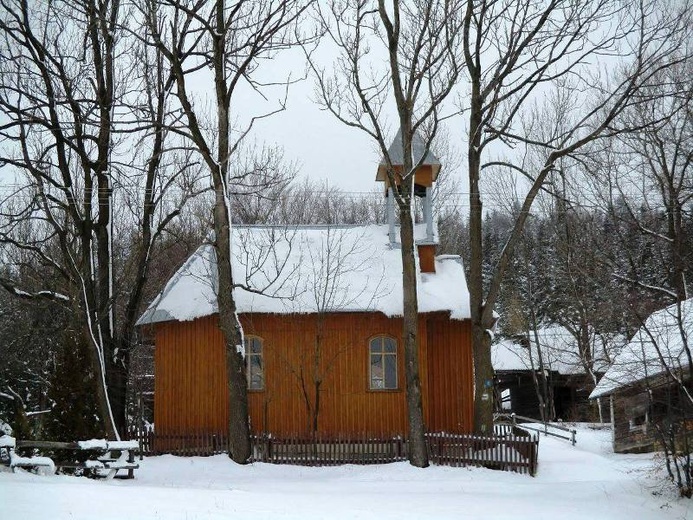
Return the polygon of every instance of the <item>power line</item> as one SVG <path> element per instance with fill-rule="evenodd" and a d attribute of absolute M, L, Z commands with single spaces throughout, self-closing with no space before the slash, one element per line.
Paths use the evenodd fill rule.
<path fill-rule="evenodd" d="M 306 202 L 306 196 L 333 196 L 335 200 L 348 199 L 352 201 L 361 200 L 385 200 L 384 193 L 378 190 L 365 191 L 320 189 L 303 191 L 299 188 L 282 193 L 274 200 L 276 204 L 293 199 L 299 199 Z M 438 197 L 457 199 L 436 203 L 437 208 L 469 207 L 470 203 L 465 197 L 469 196 L 471 192 L 463 191 L 442 192 Z M 506 202 L 497 202 L 493 200 L 506 195 L 497 191 L 481 192 L 482 202 L 482 207 L 486 209 L 510 209 L 512 205 L 520 201 L 509 198 Z M 0 197 L 6 198 L 32 188 L 32 184 L 7 183 L 0 185 Z M 166 192 L 161 192 L 155 189 L 158 200 L 165 202 L 178 201 L 177 195 L 185 194 L 186 189 L 175 186 L 168 187 Z M 119 189 L 141 189 L 143 185 L 134 183 L 118 183 L 107 190 L 113 194 L 116 201 L 123 198 L 123 194 L 119 193 Z M 580 202 L 572 200 L 571 204 L 580 209 L 595 210 L 607 210 L 608 204 L 601 205 L 596 203 Z M 663 210 L 667 207 L 664 203 L 653 203 L 649 200 L 647 208 L 653 211 Z M 238 193 L 240 197 L 256 197 L 268 200 L 256 193 L 251 192 L 246 194 Z M 512 211 L 513 214 L 522 213 L 541 213 L 541 209 L 534 208 L 524 212 Z M 65 191 L 59 187 L 50 187 L 50 192 L 57 194 Z M 91 193 L 96 197 L 104 192 L 95 186 Z M 140 198 L 148 193 L 137 191 L 135 197 Z M 77 194 L 81 196 L 83 188 L 77 188 Z"/>

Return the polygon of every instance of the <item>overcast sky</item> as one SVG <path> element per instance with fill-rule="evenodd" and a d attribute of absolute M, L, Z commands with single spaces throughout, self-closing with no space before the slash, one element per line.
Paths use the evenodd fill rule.
<path fill-rule="evenodd" d="M 312 78 L 293 86 L 289 93 L 287 109 L 261 122 L 256 129 L 256 137 L 269 144 L 275 144 L 284 148 L 286 161 L 296 161 L 301 175 L 317 180 L 326 180 L 346 191 L 369 191 L 376 185 L 375 178 L 377 167 L 380 157 L 371 138 L 359 130 L 347 127 L 328 112 L 320 110 L 319 106 L 314 99 Z"/>
<path fill-rule="evenodd" d="M 309 74 L 306 79 L 289 87 L 286 110 L 257 123 L 253 137 L 256 141 L 283 147 L 286 161 L 295 161 L 299 169 L 299 176 L 329 183 L 349 192 L 369 192 L 380 183 L 375 182 L 376 171 L 381 155 L 374 140 L 362 131 L 345 125 L 329 112 L 321 109 L 315 89 L 315 78 Z M 263 81 L 279 81 L 288 77 L 295 78 L 306 75 L 306 60 L 302 51 L 294 49 L 282 53 L 264 63 L 258 71 L 258 77 Z M 283 87 L 265 91 L 267 102 L 256 94 L 241 90 L 231 111 L 242 112 L 247 116 L 260 113 L 278 105 L 277 100 L 285 95 Z M 336 56 L 336 50 L 324 38 L 319 49 L 312 55 L 319 67 L 331 68 Z M 457 149 L 461 149 L 464 122 L 461 116 L 447 122 L 444 130 L 449 134 L 450 141 Z M 386 120 L 381 122 L 391 139 L 397 131 L 395 106 L 393 102 L 386 110 Z M 387 71 L 389 64 L 383 54 L 382 68 Z M 448 112 L 454 110 L 453 101 L 448 104 Z M 453 173 L 461 178 L 459 169 Z M 443 157 L 443 168 L 447 166 Z"/>
<path fill-rule="evenodd" d="M 319 180 L 328 180 L 331 185 L 335 185 L 346 191 L 370 191 L 376 184 L 375 179 L 377 167 L 381 157 L 374 140 L 363 132 L 345 125 L 328 112 L 320 109 L 319 104 L 315 102 L 316 95 L 313 91 L 313 78 L 293 86 L 289 96 L 287 110 L 275 115 L 260 123 L 256 132 L 257 137 L 268 143 L 280 145 L 285 149 L 285 159 L 297 161 L 300 169 L 300 175 Z M 455 126 L 448 124 L 450 139 L 459 141 L 452 144 L 461 149 L 462 117 L 454 119 Z M 393 136 L 396 128 L 393 120 L 388 120 L 388 130 Z M 460 175 L 459 169 L 454 174 Z"/>
<path fill-rule="evenodd" d="M 379 185 L 375 181 L 376 172 L 381 156 L 373 139 L 360 130 L 349 127 L 339 121 L 330 113 L 320 109 L 315 90 L 315 78 L 309 75 L 304 81 L 291 85 L 287 97 L 286 110 L 258 122 L 248 140 L 252 144 L 276 145 L 283 148 L 285 161 L 296 164 L 299 179 L 307 177 L 316 181 L 324 181 L 347 192 L 370 192 Z M 265 99 L 246 86 L 233 95 L 231 115 L 239 118 L 239 127 L 243 127 L 250 118 L 276 109 L 285 94 L 285 88 L 264 89 Z M 307 67 L 305 56 L 302 50 L 293 48 L 263 62 L 253 76 L 264 82 L 280 82 L 289 77 L 293 79 L 306 75 Z M 197 107 L 207 107 L 213 114 L 213 84 L 211 70 L 204 67 L 187 80 L 193 89 Z M 336 57 L 336 50 L 323 38 L 319 48 L 313 55 L 319 66 L 330 68 Z M 460 116 L 446 124 L 450 142 L 458 149 L 462 149 L 464 121 Z M 397 130 L 394 102 L 386 112 L 389 116 L 383 123 L 389 138 L 393 138 Z M 14 174 L 5 168 L 0 177 L 0 190 L 11 191 L 10 185 L 16 182 Z M 375 49 L 381 42 L 374 41 L 371 56 L 380 56 L 374 63 L 384 71 L 389 68 L 386 55 Z M 466 182 L 461 173 L 465 170 L 459 168 L 451 174 L 462 181 L 460 191 L 465 191 Z M 451 165 L 442 156 L 443 169 Z M 454 109 L 451 101 L 449 110 Z"/>

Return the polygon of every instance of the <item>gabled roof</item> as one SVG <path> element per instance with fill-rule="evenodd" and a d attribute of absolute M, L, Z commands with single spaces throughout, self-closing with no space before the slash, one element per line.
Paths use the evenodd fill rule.
<path fill-rule="evenodd" d="M 586 370 L 581 362 L 577 340 L 564 326 L 553 324 L 538 328 L 537 334 L 541 348 L 543 364 L 550 370 L 557 372 L 562 375 L 586 374 Z M 504 340 L 492 345 L 492 363 L 495 371 L 524 371 L 538 368 L 538 351 L 533 330 L 530 334 L 530 346 L 526 347 L 514 340 Z M 607 369 L 607 365 L 605 352 L 618 349 L 626 342 L 624 337 L 616 335 L 605 336 L 597 334 L 592 331 L 590 335 L 590 341 L 594 358 L 594 367 L 597 372 L 602 372 Z"/>
<path fill-rule="evenodd" d="M 402 316 L 402 265 L 400 248 L 390 246 L 387 226 L 373 225 L 369 226 L 314 226 L 288 227 L 258 226 L 234 227 L 232 238 L 232 265 L 235 285 L 234 296 L 239 313 L 271 313 L 282 314 L 332 312 L 381 312 L 388 316 Z M 167 321 L 188 321 L 218 312 L 217 299 L 216 253 L 212 244 L 206 243 L 201 246 L 174 275 L 161 293 L 138 320 L 138 325 Z M 469 297 L 462 262 L 459 256 L 447 255 L 436 258 L 436 273 L 419 273 L 418 295 L 420 312 L 449 311 L 453 320 L 470 318 Z M 425 225 L 416 225 L 416 236 L 425 237 Z"/>
<path fill-rule="evenodd" d="M 403 165 L 404 161 L 404 156 L 402 144 L 402 135 L 400 129 L 394 139 L 388 150 L 388 154 L 393 165 Z M 426 150 L 426 146 L 425 142 L 418 133 L 415 133 L 412 139 L 412 153 L 414 165 L 423 157 Z M 433 175 L 432 181 L 435 181 L 442 165 L 439 160 L 429 148 L 421 166 L 431 166 Z M 387 165 L 383 157 L 379 165 L 376 177 L 376 181 L 384 181 L 387 177 Z"/>
<path fill-rule="evenodd" d="M 590 396 L 590 398 L 596 398 L 611 394 L 615 391 L 665 374 L 668 369 L 678 371 L 690 369 L 685 347 L 686 339 L 689 349 L 693 349 L 693 298 L 680 302 L 680 318 L 677 304 L 673 305 L 652 314 L 615 359 Z"/>

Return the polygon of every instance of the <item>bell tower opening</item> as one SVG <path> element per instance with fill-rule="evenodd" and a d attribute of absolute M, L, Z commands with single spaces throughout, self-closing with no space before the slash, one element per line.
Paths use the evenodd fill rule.
<path fill-rule="evenodd" d="M 423 219 L 426 226 L 425 239 L 417 240 L 417 243 L 435 245 L 435 238 L 433 222 L 432 197 L 432 189 L 440 171 L 441 164 L 437 157 L 430 150 L 426 150 L 425 141 L 416 133 L 412 141 L 412 160 L 414 164 L 421 163 L 414 173 L 414 196 L 422 199 Z M 391 185 L 387 172 L 387 165 L 384 160 L 379 164 L 376 177 L 376 181 L 384 183 L 385 191 L 387 220 L 389 229 L 388 233 L 391 244 L 397 244 L 395 229 L 395 218 L 394 189 L 398 189 L 402 176 L 406 174 L 403 170 L 403 153 L 401 129 L 395 137 L 388 151 L 394 172 L 394 186 Z"/>

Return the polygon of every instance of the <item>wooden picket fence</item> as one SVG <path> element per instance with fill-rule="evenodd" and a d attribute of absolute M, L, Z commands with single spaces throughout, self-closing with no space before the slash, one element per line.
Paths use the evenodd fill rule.
<path fill-rule="evenodd" d="M 408 442 L 404 436 L 384 437 L 362 433 L 338 437 L 319 434 L 308 436 L 296 434 L 277 437 L 270 434 L 253 435 L 251 461 L 258 462 L 312 466 L 325 466 L 347 464 L 381 464 L 406 460 L 408 455 Z M 470 434 L 428 433 L 426 439 L 431 464 L 459 467 L 476 466 L 535 475 L 537 469 L 539 437 L 535 435 L 518 435 L 516 430 L 508 428 L 497 428 L 493 435 L 483 436 Z M 171 435 L 159 435 L 151 431 L 133 432 L 131 437 L 140 440 L 142 453 L 149 455 L 168 453 L 185 456 L 207 456 L 227 452 L 227 439 L 224 435 L 206 433 Z"/>
<path fill-rule="evenodd" d="M 252 438 L 253 449 L 252 460 L 256 462 L 265 462 L 277 464 L 286 464 L 316 466 L 322 466 L 348 464 L 379 464 L 407 460 L 407 444 L 405 439 L 401 436 L 385 438 L 373 436 L 361 433 L 344 437 L 336 437 L 319 434 L 309 437 L 302 435 L 287 436 L 280 438 L 276 438 L 271 435 L 257 435 Z"/>
<path fill-rule="evenodd" d="M 173 454 L 181 456 L 209 456 L 228 452 L 228 436 L 215 433 L 202 432 L 179 434 L 157 434 L 152 430 L 132 430 L 129 438 L 139 440 L 142 454 L 147 455 Z"/>
<path fill-rule="evenodd" d="M 457 466 L 476 466 L 535 475 L 538 462 L 538 436 L 497 435 L 487 436 L 440 433 L 428 433 L 427 438 L 429 457 L 431 462 L 438 465 Z"/>

